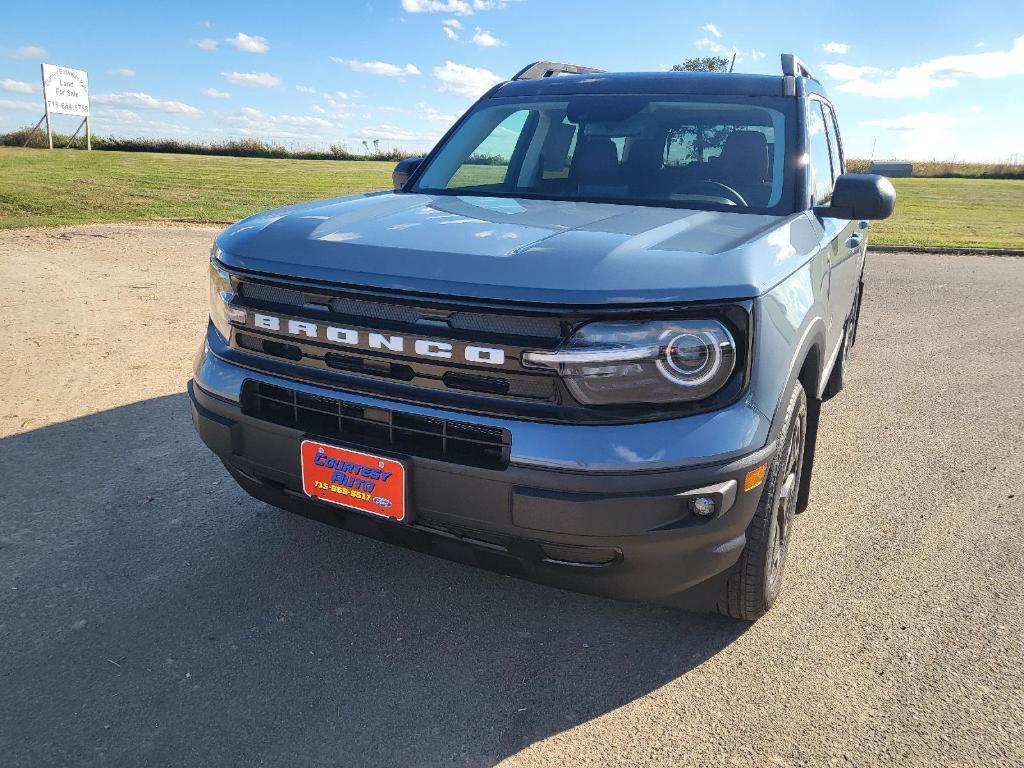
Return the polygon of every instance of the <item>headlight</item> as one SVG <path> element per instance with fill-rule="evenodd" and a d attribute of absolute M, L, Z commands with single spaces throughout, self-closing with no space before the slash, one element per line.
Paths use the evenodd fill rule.
<path fill-rule="evenodd" d="M 214 326 L 226 340 L 230 339 L 231 322 L 246 323 L 246 310 L 232 305 L 236 298 L 229 274 L 220 267 L 216 261 L 214 255 L 211 254 L 209 269 L 210 303 L 210 318 Z"/>
<path fill-rule="evenodd" d="M 707 398 L 722 388 L 730 378 L 736 365 L 736 344 L 728 328 L 716 319 L 681 319 L 676 320 L 641 322 L 598 322 L 584 325 L 559 349 L 553 352 L 530 351 L 523 354 L 524 365 L 551 368 L 559 372 L 571 393 L 581 403 L 589 405 L 688 402 Z"/>

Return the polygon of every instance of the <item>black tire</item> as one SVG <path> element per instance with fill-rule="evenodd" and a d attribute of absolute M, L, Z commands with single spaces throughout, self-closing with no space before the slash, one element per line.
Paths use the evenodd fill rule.
<path fill-rule="evenodd" d="M 859 317 L 862 304 L 864 289 L 863 275 L 862 274 L 858 284 L 858 289 L 855 299 L 854 308 L 851 316 L 852 320 L 851 326 L 852 332 L 850 343 L 851 348 L 855 345 L 856 341 L 857 333 L 859 326 Z"/>
<path fill-rule="evenodd" d="M 860 304 L 863 291 L 863 283 L 859 282 L 852 310 L 844 325 L 844 329 L 840 352 L 834 364 L 828 381 L 822 395 L 822 400 L 828 400 L 841 392 L 848 376 L 848 370 L 851 351 L 856 339 L 857 330 L 860 311 Z"/>
<path fill-rule="evenodd" d="M 851 320 L 847 320 L 844 326 L 843 336 L 840 342 L 840 350 L 822 394 L 822 400 L 828 400 L 839 394 L 843 389 L 848 372 L 849 357 L 855 332 Z"/>
<path fill-rule="evenodd" d="M 753 621 L 767 613 L 780 594 L 785 563 L 791 539 L 804 464 L 808 417 L 807 398 L 803 388 L 798 382 L 790 398 L 783 430 L 784 438 L 768 472 L 757 510 L 746 532 L 747 541 L 739 560 L 728 573 L 720 589 L 716 607 L 719 613 L 738 619 Z"/>

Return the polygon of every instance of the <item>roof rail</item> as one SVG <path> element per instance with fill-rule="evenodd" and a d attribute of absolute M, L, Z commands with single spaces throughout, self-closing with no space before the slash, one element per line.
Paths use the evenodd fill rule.
<path fill-rule="evenodd" d="M 784 76 L 798 77 L 805 77 L 818 82 L 803 62 L 794 54 L 783 53 L 781 56 L 782 71 Z"/>
<path fill-rule="evenodd" d="M 604 73 L 605 70 L 578 65 L 546 61 L 539 61 L 526 66 L 513 77 L 512 81 L 541 79 L 564 74 L 579 74 Z"/>

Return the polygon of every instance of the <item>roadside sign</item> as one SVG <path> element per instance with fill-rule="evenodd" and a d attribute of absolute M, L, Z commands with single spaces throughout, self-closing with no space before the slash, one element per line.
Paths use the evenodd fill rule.
<path fill-rule="evenodd" d="M 43 63 L 42 67 L 43 89 L 47 109 L 50 114 L 68 114 L 83 118 L 89 116 L 88 76 L 86 71 Z"/>
<path fill-rule="evenodd" d="M 45 112 L 43 116 L 29 134 L 24 146 L 27 146 L 32 136 L 42 123 L 46 122 L 49 149 L 53 149 L 53 135 L 51 121 L 51 114 L 69 114 L 83 119 L 67 144 L 68 148 L 84 126 L 86 134 L 86 148 L 91 150 L 91 126 L 87 71 L 43 63 L 41 69 Z"/>

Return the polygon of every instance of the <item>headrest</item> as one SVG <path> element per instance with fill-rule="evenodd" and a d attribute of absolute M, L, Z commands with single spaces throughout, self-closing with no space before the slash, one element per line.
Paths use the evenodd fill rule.
<path fill-rule="evenodd" d="M 617 149 L 613 141 L 609 138 L 588 138 L 576 144 L 569 176 L 579 184 L 596 185 L 608 185 L 617 183 L 619 179 L 619 169 Z"/>
<path fill-rule="evenodd" d="M 728 169 L 731 176 L 757 180 L 762 181 L 767 180 L 769 166 L 767 141 L 765 135 L 759 131 L 747 130 L 736 130 L 728 135 L 720 156 L 721 161 Z"/>

